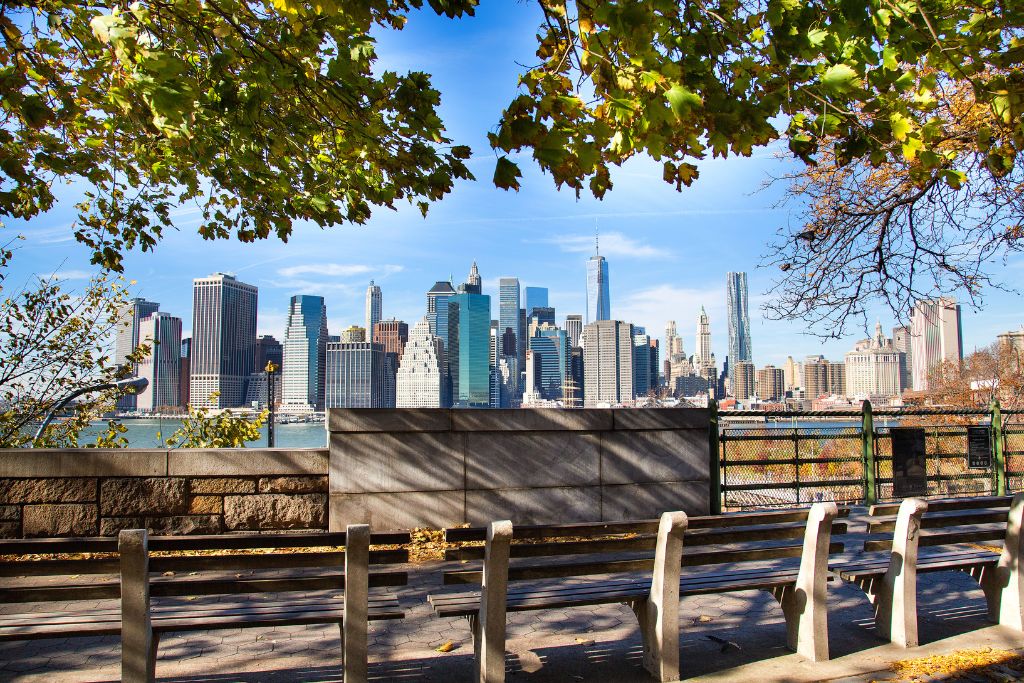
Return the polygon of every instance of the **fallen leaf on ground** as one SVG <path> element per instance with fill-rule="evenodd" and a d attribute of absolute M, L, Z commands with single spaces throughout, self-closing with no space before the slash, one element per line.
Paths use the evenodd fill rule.
<path fill-rule="evenodd" d="M 587 646 L 594 645 L 595 641 L 592 639 L 580 638 L 576 638 L 576 642 L 583 645 Z"/>
<path fill-rule="evenodd" d="M 438 652 L 445 653 L 453 651 L 457 646 L 451 641 L 447 641 L 435 649 Z"/>

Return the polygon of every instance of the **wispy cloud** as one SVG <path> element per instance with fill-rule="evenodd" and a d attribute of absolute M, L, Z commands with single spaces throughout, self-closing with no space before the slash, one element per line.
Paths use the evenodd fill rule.
<path fill-rule="evenodd" d="M 618 232 L 600 234 L 600 251 L 602 255 L 622 257 L 645 258 L 663 258 L 669 256 L 670 252 L 665 249 L 660 249 L 629 237 Z M 595 246 L 595 236 L 591 234 L 559 235 L 539 241 L 557 245 L 563 252 L 572 253 L 593 253 Z"/>
<path fill-rule="evenodd" d="M 88 280 L 92 275 L 89 271 L 81 270 L 60 270 L 52 273 L 51 277 L 55 279 L 64 280 Z"/>
<path fill-rule="evenodd" d="M 395 274 L 402 271 L 405 267 L 393 264 L 379 265 L 324 263 L 322 264 L 307 264 L 282 268 L 277 271 L 280 276 L 287 278 L 304 276 L 341 277 L 353 277 L 359 275 L 376 275 L 382 277 Z"/>
<path fill-rule="evenodd" d="M 612 299 L 612 317 L 646 327 L 648 334 L 660 338 L 664 337 L 665 323 L 670 320 L 676 321 L 678 333 L 684 338 L 684 347 L 689 353 L 693 352 L 694 339 L 697 317 L 703 305 L 708 315 L 713 339 L 718 346 L 726 337 L 725 298 L 724 287 L 700 288 L 690 288 L 669 284 L 662 284 L 628 293 L 619 300 Z"/>

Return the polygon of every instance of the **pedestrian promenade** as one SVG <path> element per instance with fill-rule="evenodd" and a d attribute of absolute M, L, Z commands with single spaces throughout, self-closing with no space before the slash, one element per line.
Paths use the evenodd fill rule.
<path fill-rule="evenodd" d="M 974 580 L 965 574 L 941 573 L 920 576 L 920 648 L 906 650 L 887 645 L 873 633 L 871 608 L 861 590 L 833 581 L 829 589 L 829 624 L 832 662 L 812 664 L 785 649 L 785 625 L 780 607 L 768 593 L 755 591 L 683 598 L 679 611 L 682 678 L 699 681 L 859 681 L 884 680 L 889 662 L 972 648 L 1024 649 L 1024 636 L 987 622 L 983 595 Z M 640 664 L 640 639 L 635 617 L 625 605 L 599 605 L 594 607 L 510 613 L 506 663 L 509 681 L 599 681 L 603 683 L 651 680 Z M 312 626 L 196 632 L 169 635 L 161 641 L 157 671 L 159 680 L 190 682 L 265 681 L 340 681 L 340 639 L 337 627 Z M 424 596 L 441 588 L 441 561 L 410 565 L 410 584 L 397 590 L 407 615 L 403 621 L 370 623 L 370 679 L 451 683 L 472 680 L 472 643 L 467 620 L 434 618 Z M 111 637 L 43 640 L 0 644 L 0 681 L 117 681 L 119 674 L 119 639 Z M 860 545 L 853 535 L 844 539 L 852 550 Z M 24 611 L 25 605 L 3 607 L 4 612 Z"/>

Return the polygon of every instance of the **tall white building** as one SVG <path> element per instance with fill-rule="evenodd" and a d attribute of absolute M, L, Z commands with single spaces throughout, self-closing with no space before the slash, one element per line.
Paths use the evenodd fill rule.
<path fill-rule="evenodd" d="M 903 355 L 895 346 L 893 340 L 885 338 L 880 324 L 876 324 L 875 334 L 872 338 L 858 341 L 853 350 L 845 354 L 845 380 L 847 396 L 865 399 L 899 396 L 904 388 L 902 383 L 903 377 L 902 369 L 904 364 Z"/>
<path fill-rule="evenodd" d="M 191 351 L 190 400 L 192 406 L 215 409 L 237 407 L 244 403 L 246 381 L 254 370 L 255 354 L 258 291 L 256 287 L 240 281 L 230 274 L 219 273 L 206 277 L 193 280 L 193 317 Z"/>
<path fill-rule="evenodd" d="M 936 366 L 945 361 L 959 362 L 963 359 L 960 306 L 953 299 L 940 298 L 932 301 L 920 301 L 916 303 L 911 318 L 911 364 L 913 391 L 928 391 L 928 375 Z"/>
<path fill-rule="evenodd" d="M 430 333 L 428 320 L 424 318 L 412 328 L 400 362 L 397 375 L 396 404 L 397 408 L 442 407 L 442 341 Z"/>
<path fill-rule="evenodd" d="M 146 390 L 135 397 L 138 411 L 150 412 L 169 407 L 174 408 L 180 404 L 179 388 L 180 384 L 181 344 L 182 319 L 163 313 L 155 312 L 139 321 L 139 341 L 150 345 L 151 350 L 148 356 L 138 365 L 138 376 L 148 379 L 149 384 Z"/>
<path fill-rule="evenodd" d="M 694 365 L 698 370 L 715 364 L 715 360 L 711 350 L 711 337 L 709 320 L 703 305 L 697 321 L 696 342 L 694 353 Z M 731 358 L 729 362 L 734 362 Z"/>
<path fill-rule="evenodd" d="M 665 335 L 666 353 L 668 357 L 684 353 L 682 339 L 678 333 L 676 323 L 673 319 L 666 323 Z"/>
<path fill-rule="evenodd" d="M 132 298 L 118 316 L 118 325 L 115 341 L 114 358 L 116 365 L 122 365 L 127 362 L 127 357 L 140 345 L 140 324 L 143 319 L 157 312 L 159 308 L 159 303 L 148 301 L 142 298 Z M 116 407 L 120 410 L 133 410 L 137 408 L 136 396 L 132 394 L 125 394 L 118 398 Z"/>
<path fill-rule="evenodd" d="M 283 348 L 282 389 L 282 411 L 292 413 L 305 413 L 323 410 L 325 398 L 326 348 L 328 340 L 328 330 L 326 308 L 323 296 L 297 295 L 291 298 Z"/>
<path fill-rule="evenodd" d="M 748 297 L 747 274 L 743 272 L 728 272 L 727 277 L 727 299 L 729 366 L 731 379 L 733 369 L 739 361 L 752 361 L 751 333 L 748 306 Z"/>
<path fill-rule="evenodd" d="M 803 370 L 802 364 L 794 360 L 792 356 L 788 356 L 783 366 L 784 384 L 785 391 L 789 391 L 802 386 Z"/>
<path fill-rule="evenodd" d="M 600 253 L 595 242 L 595 254 L 587 262 L 587 305 L 586 322 L 588 323 L 610 319 L 610 291 L 608 262 Z"/>
<path fill-rule="evenodd" d="M 633 373 L 633 340 L 632 325 L 626 322 L 611 320 L 601 320 L 584 325 L 583 333 L 584 365 L 584 407 L 596 407 L 603 404 L 632 404 L 634 396 Z"/>
<path fill-rule="evenodd" d="M 366 292 L 365 313 L 366 324 L 365 329 L 372 335 L 375 325 L 382 320 L 382 292 L 380 287 L 371 280 Z"/>

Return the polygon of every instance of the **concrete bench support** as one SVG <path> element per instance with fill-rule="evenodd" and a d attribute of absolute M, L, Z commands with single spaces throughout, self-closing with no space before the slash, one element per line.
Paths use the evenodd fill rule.
<path fill-rule="evenodd" d="M 1004 544 L 997 566 L 981 568 L 979 572 L 972 572 L 978 580 L 985 593 L 988 606 L 989 620 L 1013 628 L 1019 631 L 1024 631 L 1024 573 L 1021 568 L 1022 554 L 1024 550 L 1024 534 L 1022 534 L 1022 522 L 1024 522 L 1024 493 L 1015 495 L 1010 507 Z"/>
<path fill-rule="evenodd" d="M 155 681 L 155 669 L 158 638 L 152 631 L 150 612 L 148 540 L 146 529 L 134 530 L 122 530 L 119 535 L 118 544 L 121 579 L 121 602 L 122 680 L 126 683 L 150 683 Z"/>
<path fill-rule="evenodd" d="M 513 530 L 512 521 L 504 520 L 492 522 L 488 525 L 479 611 L 477 617 L 471 621 L 474 639 L 477 679 L 478 683 L 502 683 L 505 679 L 505 653 L 507 594 L 510 547 Z"/>
<path fill-rule="evenodd" d="M 839 513 L 835 502 L 813 504 L 808 516 L 800 565 L 795 584 L 774 589 L 772 592 L 782 607 L 787 627 L 787 647 L 811 661 L 828 661 L 829 655 L 827 617 L 827 596 L 828 558 L 832 523 Z"/>
<path fill-rule="evenodd" d="M 864 579 L 860 584 L 875 608 L 875 626 L 880 636 L 899 646 L 907 648 L 918 646 L 917 598 L 917 570 L 918 550 L 922 515 L 927 511 L 928 505 L 926 501 L 916 498 L 902 500 L 897 517 L 888 569 L 883 577 Z"/>
<path fill-rule="evenodd" d="M 369 525 L 349 525 L 346 530 L 343 622 L 341 626 L 342 650 L 345 683 L 365 683 L 368 675 L 368 577 L 370 529 Z"/>
<path fill-rule="evenodd" d="M 688 522 L 686 514 L 681 512 L 664 512 L 660 520 L 650 594 L 646 600 L 634 604 L 633 608 L 638 618 L 643 644 L 643 663 L 645 668 L 657 681 L 675 681 L 679 679 L 679 619 L 680 577 L 684 535 Z"/>

